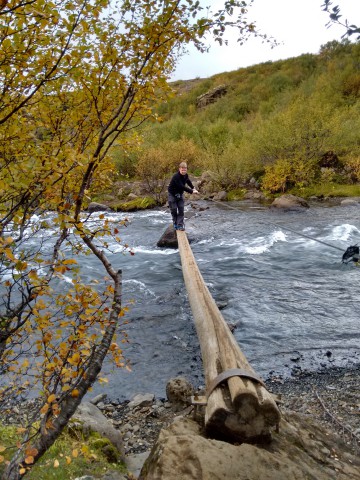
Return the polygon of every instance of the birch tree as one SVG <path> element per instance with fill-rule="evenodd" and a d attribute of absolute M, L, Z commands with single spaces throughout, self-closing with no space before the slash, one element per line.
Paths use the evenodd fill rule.
<path fill-rule="evenodd" d="M 132 254 L 131 249 L 121 241 L 121 231 L 127 220 L 114 224 L 102 214 L 95 222 L 85 211 L 91 193 L 105 188 L 111 180 L 113 165 L 109 154 L 113 145 L 127 147 L 137 142 L 137 128 L 154 115 L 153 107 L 171 91 L 168 80 L 187 44 L 194 44 L 200 50 L 206 50 L 207 34 L 223 44 L 226 28 L 238 28 L 240 43 L 256 32 L 254 25 L 246 20 L 248 2 L 227 0 L 221 10 L 212 12 L 193 0 L 146 1 L 142 0 L 57 0 L 3 0 L 0 4 L 0 263 L 0 406 L 26 392 L 38 392 L 37 409 L 24 426 L 24 434 L 1 478 L 13 480 L 22 478 L 59 436 L 84 396 L 99 376 L 104 359 L 109 354 L 120 368 L 126 365 L 121 351 L 122 329 L 126 309 L 122 304 L 121 271 L 114 268 L 108 256 L 110 237 L 122 247 L 124 254 Z M 104 272 L 105 280 L 100 284 L 85 282 L 81 266 L 83 255 L 95 255 Z M 72 281 L 64 283 L 65 274 Z"/>

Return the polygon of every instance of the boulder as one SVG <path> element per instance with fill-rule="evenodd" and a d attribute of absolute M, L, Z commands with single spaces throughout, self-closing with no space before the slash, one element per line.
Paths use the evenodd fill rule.
<path fill-rule="evenodd" d="M 260 187 L 260 183 L 253 177 L 252 176 L 248 183 L 250 187 L 250 188 L 254 188 L 259 189 Z"/>
<path fill-rule="evenodd" d="M 90 403 L 94 405 L 98 405 L 101 401 L 102 403 L 105 398 L 106 398 L 106 393 L 102 393 L 98 395 L 90 400 Z"/>
<path fill-rule="evenodd" d="M 359 200 L 356 198 L 348 198 L 343 200 L 342 200 L 340 204 L 344 206 L 349 205 L 357 205 L 359 204 Z"/>
<path fill-rule="evenodd" d="M 133 193 L 129 193 L 127 196 L 127 200 L 134 200 L 138 198 L 138 195 L 137 195 Z"/>
<path fill-rule="evenodd" d="M 109 207 L 109 206 L 95 202 L 91 202 L 88 207 L 87 210 L 89 213 L 105 211 L 105 212 L 109 212 L 113 210 Z"/>
<path fill-rule="evenodd" d="M 227 94 L 228 89 L 227 85 L 220 85 L 203 94 L 196 98 L 196 107 L 199 109 L 206 107 L 206 106 L 215 102 L 220 98 L 225 95 Z"/>
<path fill-rule="evenodd" d="M 248 190 L 244 195 L 244 197 L 243 198 L 247 200 L 266 200 L 266 196 L 261 192 L 256 190 Z"/>
<path fill-rule="evenodd" d="M 176 232 L 173 226 L 174 225 L 169 225 L 168 227 L 157 243 L 158 248 L 159 247 L 172 248 L 178 249 L 178 244 Z"/>
<path fill-rule="evenodd" d="M 293 413 L 288 413 L 281 419 L 279 431 L 274 433 L 274 438 L 270 445 L 233 444 L 207 438 L 202 435 L 202 427 L 192 419 L 179 417 L 166 429 L 161 431 L 158 440 L 145 463 L 138 478 L 140 480 L 210 480 L 224 480 L 228 479 L 245 480 L 296 480 L 316 479 L 321 480 L 359 480 L 360 459 L 350 453 L 340 437 L 334 440 L 335 435 L 310 419 Z M 333 450 L 334 441 L 337 446 L 336 451 Z"/>
<path fill-rule="evenodd" d="M 149 394 L 138 394 L 134 395 L 128 405 L 129 408 L 133 408 L 150 406 L 153 404 L 154 400 L 154 394 L 147 393 Z"/>
<path fill-rule="evenodd" d="M 177 377 L 169 380 L 166 386 L 166 393 L 168 401 L 173 404 L 174 408 L 178 410 L 182 409 L 186 406 L 191 404 L 191 397 L 194 393 L 194 389 L 192 385 L 188 380 L 183 377 Z"/>
<path fill-rule="evenodd" d="M 116 448 L 120 454 L 123 461 L 125 461 L 123 442 L 120 432 L 113 427 L 113 426 L 101 412 L 98 407 L 89 402 L 82 402 L 77 409 L 71 420 L 71 425 L 75 428 L 80 426 L 84 433 L 91 431 L 97 432 L 102 436 L 108 439 Z"/>
<path fill-rule="evenodd" d="M 270 207 L 273 208 L 281 209 L 286 210 L 295 210 L 295 211 L 300 209 L 309 208 L 309 204 L 302 198 L 290 194 L 286 194 L 279 197 L 274 200 Z"/>
<path fill-rule="evenodd" d="M 225 191 L 219 191 L 221 192 L 217 192 L 212 198 L 216 201 L 226 201 L 227 199 L 227 192 Z"/>

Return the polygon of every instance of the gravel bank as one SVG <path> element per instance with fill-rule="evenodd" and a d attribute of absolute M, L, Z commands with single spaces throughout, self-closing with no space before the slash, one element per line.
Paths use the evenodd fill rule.
<path fill-rule="evenodd" d="M 348 446 L 351 452 L 360 454 L 360 364 L 350 368 L 341 368 L 337 367 L 326 369 L 313 373 L 304 373 L 289 379 L 271 378 L 266 381 L 267 389 L 279 398 L 281 411 L 294 411 L 315 420 L 335 433 L 337 433 Z M 174 411 L 170 403 L 163 399 L 154 399 L 154 404 L 135 408 L 129 408 L 129 402 L 111 403 L 114 408 L 113 412 L 108 412 L 105 404 L 103 410 L 104 414 L 114 422 L 115 426 L 123 431 L 126 444 L 127 453 L 139 453 L 147 450 L 152 447 L 161 428 L 166 427 L 177 415 L 192 415 L 192 406 L 188 407 L 182 411 Z"/>
<path fill-rule="evenodd" d="M 285 380 L 274 378 L 265 381 L 269 391 L 279 396 L 281 401 L 280 406 L 282 410 L 289 410 L 306 415 L 318 422 L 340 436 L 354 453 L 360 453 L 360 364 L 350 368 L 335 367 L 312 373 L 303 373 L 296 377 Z"/>
<path fill-rule="evenodd" d="M 333 433 L 337 433 L 348 446 L 352 453 L 360 454 L 360 364 L 350 368 L 343 368 L 335 367 L 312 373 L 302 373 L 293 378 L 285 379 L 274 377 L 266 380 L 267 389 L 279 398 L 281 411 L 294 411 L 304 415 L 330 429 Z M 169 425 L 176 416 L 192 415 L 192 405 L 180 411 L 175 410 L 167 400 L 154 398 L 141 405 L 133 407 L 129 401 L 121 402 L 109 399 L 105 397 L 98 405 L 103 414 L 121 431 L 124 439 L 126 454 L 136 454 L 148 451 L 152 448 L 161 429 Z M 9 424 L 21 424 L 29 413 L 36 408 L 35 403 L 19 403 L 15 405 L 7 405 L 7 409 L 0 411 L 2 423 Z"/>

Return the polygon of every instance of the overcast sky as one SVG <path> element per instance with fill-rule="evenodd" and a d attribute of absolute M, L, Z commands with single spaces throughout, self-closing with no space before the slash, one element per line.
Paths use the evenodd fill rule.
<path fill-rule="evenodd" d="M 345 31 L 341 26 L 333 25 L 327 29 L 326 24 L 329 19 L 329 15 L 321 10 L 322 0 L 254 0 L 253 6 L 249 8 L 248 19 L 256 22 L 258 30 L 276 38 L 281 45 L 272 49 L 268 44 L 262 43 L 260 39 L 254 38 L 241 46 L 236 41 L 236 36 L 229 36 L 229 46 L 223 46 L 213 45 L 209 53 L 202 54 L 193 49 L 184 57 L 180 61 L 179 65 L 171 79 L 176 80 L 186 80 L 198 77 L 205 78 L 215 74 L 233 70 L 265 62 L 270 60 L 274 61 L 298 56 L 304 53 L 318 53 L 322 45 L 334 39 L 339 40 Z M 360 0 L 333 0 L 333 6 L 337 5 L 341 7 L 342 20 L 348 19 L 351 24 L 360 25 Z M 221 0 L 208 0 L 206 4 L 211 4 L 214 10 Z"/>

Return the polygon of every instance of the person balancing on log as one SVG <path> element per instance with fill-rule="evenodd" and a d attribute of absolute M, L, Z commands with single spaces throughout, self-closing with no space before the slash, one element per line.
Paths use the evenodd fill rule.
<path fill-rule="evenodd" d="M 187 165 L 184 161 L 179 164 L 179 169 L 177 173 L 174 174 L 169 184 L 168 189 L 168 203 L 171 213 L 175 230 L 185 230 L 184 221 L 184 200 L 183 195 L 184 191 L 193 194 L 197 194 L 199 193 L 194 187 L 187 173 Z"/>

